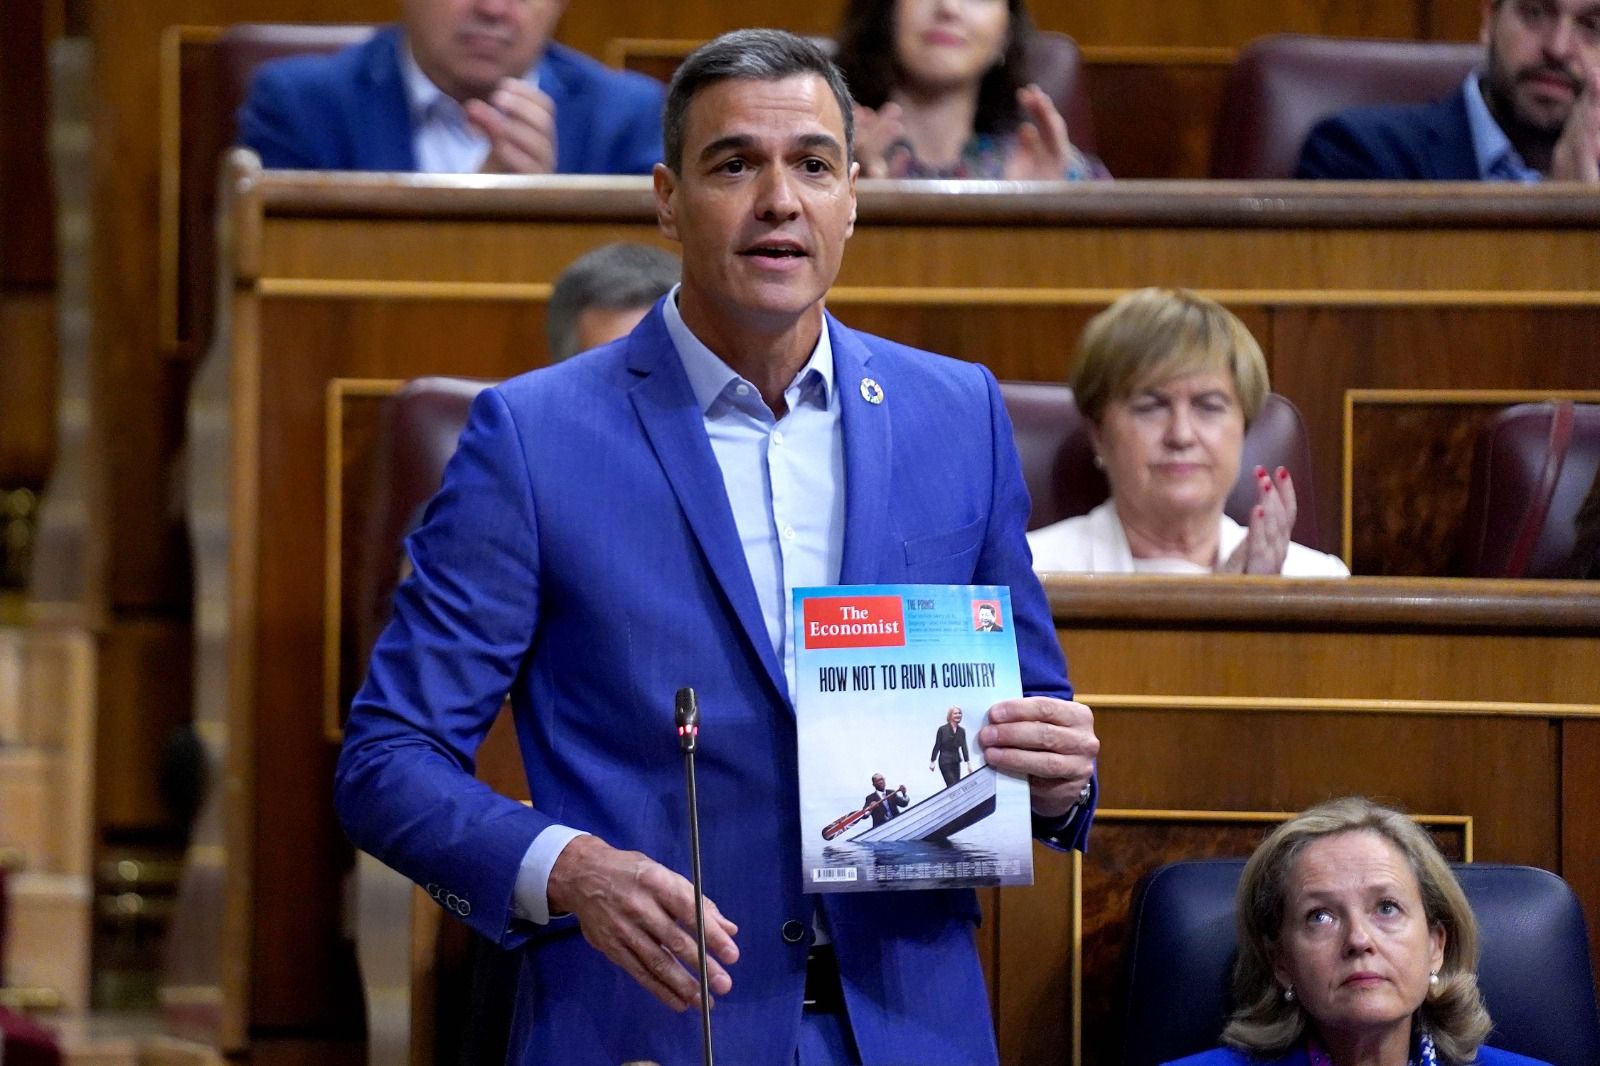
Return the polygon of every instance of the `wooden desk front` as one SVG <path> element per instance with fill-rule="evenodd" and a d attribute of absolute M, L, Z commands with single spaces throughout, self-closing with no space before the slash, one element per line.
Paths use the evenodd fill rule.
<path fill-rule="evenodd" d="M 1090 852 L 1081 859 L 1036 846 L 1036 885 L 991 894 L 987 941 L 1004 1062 L 1068 1061 L 1078 1026 L 1084 1063 L 1119 1063 L 1121 1035 L 1114 1010 L 1130 891 L 1144 873 L 1162 862 L 1191 857 L 1247 855 L 1275 817 L 1335 796 L 1362 793 L 1422 815 L 1451 857 L 1534 865 L 1559 872 L 1572 883 L 1584 904 L 1595 958 L 1600 952 L 1600 660 L 1600 592 L 1585 584 L 1357 578 L 1343 582 L 1050 576 L 1045 581 L 1074 684 L 1096 711 L 1103 809 Z"/>
<path fill-rule="evenodd" d="M 434 372 L 501 378 L 541 363 L 543 306 L 553 276 L 576 255 L 609 239 L 658 242 L 647 183 L 639 179 L 503 179 L 263 174 L 241 163 L 232 175 L 223 261 L 228 270 L 220 344 L 197 378 L 190 414 L 191 532 L 197 567 L 197 719 L 224 774 L 193 865 L 219 903 L 197 912 L 199 950 L 172 976 L 168 1013 L 231 1049 L 263 1030 L 339 1033 L 352 998 L 337 887 L 349 861 L 326 799 L 333 755 L 324 727 L 327 488 L 325 397 L 332 379 L 401 379 Z M 1600 322 L 1600 252 L 1592 238 L 1600 203 L 1562 190 L 1265 187 L 1121 184 L 1097 190 L 1039 186 L 1000 196 L 986 186 L 864 188 L 860 223 L 829 305 L 852 324 L 926 347 L 984 360 L 1002 377 L 1060 379 L 1081 322 L 1125 288 L 1151 283 L 1191 285 L 1239 308 L 1271 353 L 1276 387 L 1301 404 L 1312 431 L 1323 520 L 1337 522 L 1342 390 L 1357 385 L 1573 387 L 1593 379 L 1587 342 Z M 1224 773 L 1195 786 L 1205 808 L 1238 809 L 1245 796 Z M 1084 691 L 1144 692 L 1139 686 L 1095 684 L 1091 674 Z M 1002 1018 L 1010 1017 L 1006 970 L 998 971 Z M 1259 692 L 1286 695 L 1267 671 Z M 256 891 L 268 877 L 297 891 Z M 1174 677 L 1167 692 L 1199 691 Z"/>

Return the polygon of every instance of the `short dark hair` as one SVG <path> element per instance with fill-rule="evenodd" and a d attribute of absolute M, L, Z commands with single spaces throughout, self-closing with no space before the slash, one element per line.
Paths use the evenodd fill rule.
<path fill-rule="evenodd" d="M 825 80 L 842 113 L 847 163 L 853 156 L 854 126 L 850 92 L 840 71 L 817 44 L 786 31 L 767 29 L 746 29 L 723 34 L 692 52 L 678 68 L 669 85 L 662 121 L 665 165 L 675 173 L 681 173 L 687 111 L 694 96 L 705 86 L 731 79 L 775 81 L 798 75 L 814 74 Z"/>
<path fill-rule="evenodd" d="M 902 74 L 895 50 L 894 10 L 897 0 L 848 0 L 837 37 L 836 61 L 859 104 L 875 109 L 883 106 Z M 1016 130 L 1023 120 L 1016 93 L 1031 81 L 1026 54 L 1035 29 L 1023 0 L 1007 0 L 1009 28 L 1003 60 L 986 71 L 980 83 L 973 132 L 1003 136 Z"/>
<path fill-rule="evenodd" d="M 657 247 L 634 243 L 612 243 L 587 253 L 572 262 L 556 279 L 548 305 L 546 326 L 551 362 L 557 362 L 577 353 L 578 318 L 586 309 L 597 308 L 610 310 L 648 306 L 667 293 L 679 279 L 681 268 L 677 257 Z"/>

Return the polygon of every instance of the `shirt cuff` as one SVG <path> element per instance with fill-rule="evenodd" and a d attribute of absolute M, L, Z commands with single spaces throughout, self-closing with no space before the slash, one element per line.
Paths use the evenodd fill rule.
<path fill-rule="evenodd" d="M 1094 797 L 1097 781 L 1096 776 L 1092 778 L 1073 805 L 1062 815 L 1054 817 L 1045 817 L 1032 812 L 1032 829 L 1034 837 L 1046 841 L 1058 839 L 1069 830 Z"/>
<path fill-rule="evenodd" d="M 1032 813 L 1032 831 L 1035 838 L 1049 839 L 1058 837 L 1073 825 L 1083 808 L 1083 803 L 1077 802 L 1063 815 L 1052 818 L 1045 817 Z"/>
<path fill-rule="evenodd" d="M 540 832 L 533 840 L 522 860 L 516 877 L 513 894 L 513 911 L 517 918 L 540 925 L 547 924 L 551 919 L 547 891 L 550 872 L 562 851 L 575 838 L 589 834 L 563 825 L 551 825 Z"/>

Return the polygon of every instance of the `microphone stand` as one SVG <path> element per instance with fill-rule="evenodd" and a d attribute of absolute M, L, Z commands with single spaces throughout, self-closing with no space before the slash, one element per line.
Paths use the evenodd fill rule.
<path fill-rule="evenodd" d="M 712 1066 L 713 1058 L 710 1019 L 710 998 L 704 914 L 704 896 L 699 833 L 695 759 L 698 744 L 699 714 L 696 697 L 692 688 L 684 687 L 677 692 L 675 706 L 675 719 L 685 767 L 690 834 L 692 871 L 695 905 L 696 942 L 698 956 L 698 973 L 701 990 L 700 1003 L 704 1066 Z"/>

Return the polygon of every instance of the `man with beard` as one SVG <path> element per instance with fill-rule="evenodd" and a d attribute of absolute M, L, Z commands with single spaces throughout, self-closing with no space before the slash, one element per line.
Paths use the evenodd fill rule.
<path fill-rule="evenodd" d="M 1435 104 L 1358 107 L 1324 120 L 1313 129 L 1302 150 L 1296 177 L 1318 179 L 1541 181 L 1600 182 L 1600 0 L 1483 0 L 1481 39 L 1488 49 L 1484 68 L 1471 73 L 1458 92 Z"/>

